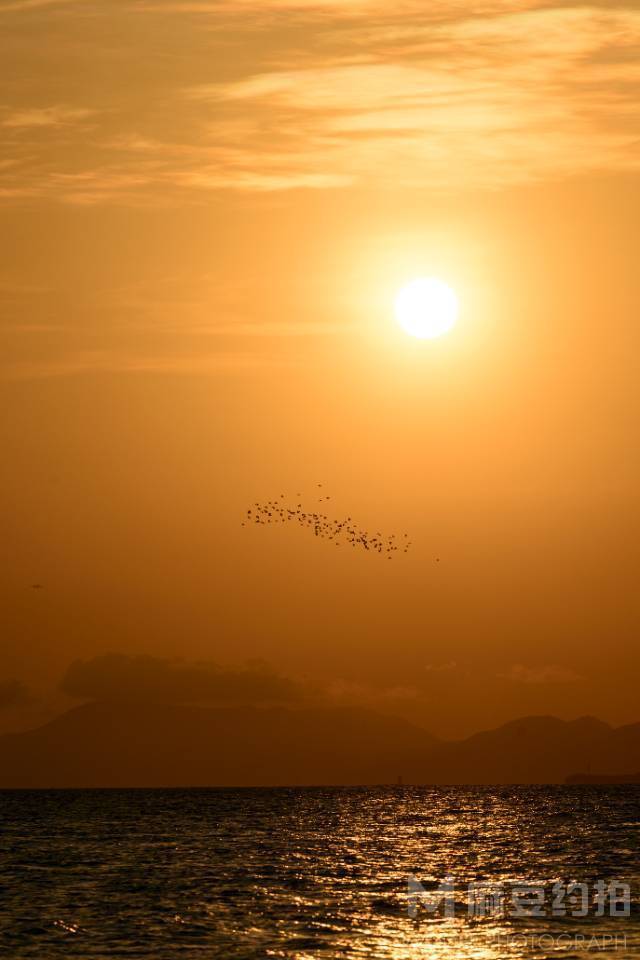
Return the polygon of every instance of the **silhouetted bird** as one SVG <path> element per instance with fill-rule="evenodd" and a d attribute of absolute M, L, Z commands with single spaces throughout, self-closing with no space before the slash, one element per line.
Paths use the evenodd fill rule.
<path fill-rule="evenodd" d="M 255 513 L 250 507 L 247 511 L 247 520 L 263 525 L 280 522 L 296 521 L 301 527 L 311 529 L 316 537 L 333 541 L 338 547 L 341 539 L 354 548 L 361 548 L 369 552 L 384 553 L 388 560 L 393 559 L 393 554 L 399 550 L 396 540 L 396 533 L 385 537 L 379 530 L 373 536 L 366 530 L 357 527 L 350 516 L 341 520 L 333 519 L 322 513 L 305 511 L 301 502 L 297 503 L 295 509 L 275 500 L 269 500 L 262 504 L 257 502 Z M 408 552 L 412 542 L 407 541 L 403 546 L 403 554 Z M 318 498 L 320 502 L 332 499 L 328 496 Z M 280 494 L 280 500 L 284 499 L 284 494 Z M 404 537 L 409 537 L 405 532 Z"/>

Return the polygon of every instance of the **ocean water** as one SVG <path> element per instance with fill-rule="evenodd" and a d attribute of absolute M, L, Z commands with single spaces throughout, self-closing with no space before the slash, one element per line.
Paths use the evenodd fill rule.
<path fill-rule="evenodd" d="M 550 787 L 454 788 L 381 787 L 372 788 L 50 791 L 0 791 L 0 957 L 17 958 L 245 958 L 429 958 L 640 957 L 640 787 Z M 627 915 L 625 888 L 608 886 L 613 882 L 629 885 L 632 899 Z M 572 882 L 586 884 L 569 894 L 565 886 Z"/>

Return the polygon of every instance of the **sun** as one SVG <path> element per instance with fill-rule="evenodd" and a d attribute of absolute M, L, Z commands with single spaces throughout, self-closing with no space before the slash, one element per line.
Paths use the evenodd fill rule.
<path fill-rule="evenodd" d="M 450 286 L 437 277 L 416 278 L 401 288 L 395 300 L 395 314 L 398 323 L 407 334 L 422 339 L 434 339 L 450 331 L 455 325 L 459 311 L 458 297 Z"/>

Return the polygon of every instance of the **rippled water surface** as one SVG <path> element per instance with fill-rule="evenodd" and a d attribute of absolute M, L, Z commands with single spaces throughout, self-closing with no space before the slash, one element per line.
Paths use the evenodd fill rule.
<path fill-rule="evenodd" d="M 409 788 L 0 792 L 0 957 L 51 957 L 246 958 L 405 958 L 596 957 L 640 957 L 640 919 L 637 902 L 640 880 L 640 787 L 551 788 Z M 616 879 L 631 884 L 631 917 L 596 916 L 593 902 L 587 918 L 544 916 L 515 918 L 495 912 L 469 916 L 468 883 L 486 883 L 497 890 L 524 883 L 547 887 L 577 881 L 592 885 Z M 448 875 L 454 884 L 454 917 L 430 913 L 418 897 L 416 918 L 408 916 L 408 875 L 429 891 Z"/>

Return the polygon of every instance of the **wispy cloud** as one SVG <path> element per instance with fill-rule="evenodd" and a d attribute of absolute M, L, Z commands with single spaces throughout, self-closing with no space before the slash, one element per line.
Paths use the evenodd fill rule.
<path fill-rule="evenodd" d="M 181 356 L 147 353 L 135 354 L 125 351 L 76 351 L 45 360 L 11 361 L 0 365 L 0 380 L 14 381 L 19 380 L 35 380 L 101 374 L 163 374 L 192 376 L 197 375 L 206 376 L 225 372 L 234 373 L 284 363 L 282 357 L 249 351 L 232 351 L 186 354 Z"/>
<path fill-rule="evenodd" d="M 55 106 L 24 109 L 9 111 L 0 120 L 0 125 L 9 128 L 35 128 L 64 126 L 76 123 L 92 115 L 93 111 L 89 109 L 54 105 Z"/>
<path fill-rule="evenodd" d="M 189 0 L 147 0 L 122 7 L 120 17 L 144 17 L 150 45 L 164 18 L 180 12 L 205 15 L 211 29 L 203 32 L 199 17 L 176 18 L 181 43 L 163 47 L 163 57 L 144 68 L 160 70 L 143 105 L 114 79 L 111 102 L 72 104 L 2 108 L 0 123 L 8 140 L 4 156 L 13 166 L 0 167 L 0 197 L 7 199 L 53 199 L 78 205 L 196 202 L 211 192 L 272 193 L 293 190 L 338 190 L 355 186 L 433 191 L 499 188 L 536 181 L 640 169 L 638 98 L 640 94 L 640 11 L 635 6 L 577 5 L 489 0 L 473 9 L 458 0 L 439 0 L 429 5 L 406 0 L 393 10 L 375 0 L 265 0 L 257 6 L 276 15 L 261 24 L 258 56 L 231 60 L 213 55 L 255 27 L 253 0 L 220 0 L 219 4 Z M 93 50 L 100 50 L 98 15 L 86 19 Z M 139 69 L 139 48 L 123 52 L 131 76 Z M 188 63 L 183 51 L 198 43 L 208 56 Z M 298 8 L 294 22 L 277 15 L 279 11 Z M 281 26 L 295 22 L 295 35 Z M 407 6 L 414 11 L 410 18 L 400 14 Z M 91 138 L 85 135 L 91 114 Z M 301 47 L 300 37 L 313 38 Z"/>
<path fill-rule="evenodd" d="M 256 134 L 266 121 L 279 132 L 283 146 L 280 163 L 291 179 L 318 171 L 336 182 L 392 183 L 425 188 L 489 187 L 600 170 L 638 169 L 637 130 L 628 123 L 640 88 L 638 64 L 624 54 L 640 42 L 640 11 L 577 8 L 544 10 L 454 22 L 403 37 L 391 29 L 384 51 L 385 27 L 378 29 L 378 55 L 363 62 L 348 62 L 289 70 L 269 70 L 226 84 L 202 84 L 187 91 L 187 97 L 209 103 L 230 102 L 254 117 Z M 272 148 L 266 158 L 253 146 L 253 163 L 247 153 L 244 158 L 254 177 L 272 171 L 277 162 Z"/>
<path fill-rule="evenodd" d="M 140 12 L 187 13 L 218 16 L 221 12 L 254 13 L 301 12 L 311 14 L 320 13 L 341 19 L 356 19 L 361 16 L 375 14 L 389 16 L 389 0 L 139 0 L 135 8 Z M 432 19 L 448 18 L 468 12 L 469 6 L 467 0 L 433 0 L 427 5 L 421 0 L 399 0 L 394 5 L 393 16 L 401 16 L 409 13 Z M 536 4 L 534 0 L 486 0 L 474 6 L 474 16 L 481 16 L 510 9 L 526 9 Z"/>
<path fill-rule="evenodd" d="M 76 660 L 69 667 L 60 684 L 61 689 L 70 696 L 87 700 L 179 703 L 254 704 L 291 703 L 302 699 L 302 689 L 295 681 L 276 673 L 266 664 L 250 663 L 242 666 L 224 667 L 210 661 L 191 662 L 144 656 L 134 657 L 119 653 L 109 653 L 86 661 Z"/>
<path fill-rule="evenodd" d="M 11 276 L 0 273 L 0 293 L 5 301 L 14 298 L 23 298 L 50 292 L 51 288 L 46 286 L 17 279 Z"/>
<path fill-rule="evenodd" d="M 584 682 L 584 677 L 573 670 L 555 665 L 545 665 L 533 667 L 515 663 L 506 673 L 498 674 L 499 677 L 519 684 L 534 685 L 555 685 L 574 684 Z"/>
<path fill-rule="evenodd" d="M 0 3 L 0 14 L 5 13 L 9 13 L 20 12 L 35 9 L 60 6 L 64 6 L 76 3 L 83 2 L 83 0 L 8 0 L 10 2 Z"/>

